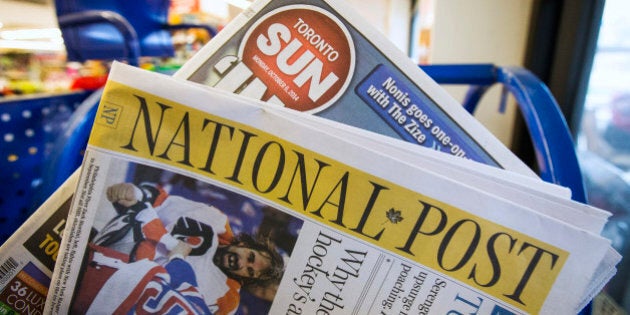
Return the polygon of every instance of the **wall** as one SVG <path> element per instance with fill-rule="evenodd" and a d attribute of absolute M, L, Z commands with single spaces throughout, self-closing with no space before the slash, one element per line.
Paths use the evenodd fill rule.
<path fill-rule="evenodd" d="M 435 2 L 435 20 L 433 36 L 432 63 L 491 63 L 503 66 L 523 66 L 528 35 L 529 21 L 534 0 L 431 0 Z M 513 101 L 508 104 L 505 114 L 500 114 L 498 110 L 501 87 L 495 86 L 490 90 L 478 109 L 476 117 L 507 146 L 511 146 L 517 109 Z M 464 90 L 457 88 L 446 88 L 460 101 L 464 94 Z"/>
<path fill-rule="evenodd" d="M 49 28 L 58 26 L 55 12 L 52 4 L 52 0 L 46 0 L 41 2 L 41 3 L 29 1 L 5 0 L 0 0 L 0 22 L 2 22 L 6 28 Z"/>
<path fill-rule="evenodd" d="M 401 50 L 407 54 L 409 48 L 409 44 L 411 13 L 411 0 L 345 0 L 357 11 L 359 15 L 366 19 L 368 23 L 379 30 Z"/>
<path fill-rule="evenodd" d="M 431 59 L 432 63 L 456 64 L 461 63 L 490 63 L 502 66 L 523 66 L 529 29 L 529 21 L 534 0 L 419 0 L 417 1 L 433 1 L 434 19 Z M 347 0 L 357 11 L 362 16 L 389 38 L 402 51 L 408 52 L 411 15 L 411 0 Z M 479 120 L 505 144 L 510 148 L 513 138 L 518 106 L 509 97 L 505 113 L 498 112 L 502 88 L 498 86 L 491 88 L 480 104 L 475 115 Z M 461 103 L 466 89 L 456 87 L 445 87 Z"/>

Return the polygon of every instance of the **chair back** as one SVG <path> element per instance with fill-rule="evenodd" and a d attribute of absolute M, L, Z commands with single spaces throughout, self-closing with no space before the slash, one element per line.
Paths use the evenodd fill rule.
<path fill-rule="evenodd" d="M 88 59 L 99 59 L 104 60 L 136 58 L 141 56 L 170 57 L 174 55 L 174 50 L 171 35 L 166 27 L 170 0 L 144 0 L 140 1 L 118 0 L 56 0 L 55 5 L 59 23 L 67 50 L 69 60 L 78 61 L 84 61 Z M 131 60 L 132 64 L 137 62 Z"/>

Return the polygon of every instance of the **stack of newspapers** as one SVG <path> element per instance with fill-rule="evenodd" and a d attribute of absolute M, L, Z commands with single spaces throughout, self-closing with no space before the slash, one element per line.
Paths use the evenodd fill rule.
<path fill-rule="evenodd" d="M 573 200 L 569 189 L 542 181 L 418 67 L 339 0 L 262 0 L 251 5 L 203 48 L 172 77 L 114 63 L 100 103 L 82 165 L 0 249 L 0 313 L 199 314 L 576 314 L 608 283 L 621 257 L 600 234 L 610 214 Z"/>

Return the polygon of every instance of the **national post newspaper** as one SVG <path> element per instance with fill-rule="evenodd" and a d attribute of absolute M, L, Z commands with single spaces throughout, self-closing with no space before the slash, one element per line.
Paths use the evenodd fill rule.
<path fill-rule="evenodd" d="M 113 308 L 111 312 L 153 310 L 168 306 L 178 310 L 221 312 L 248 305 L 243 293 L 266 296 L 272 314 L 422 314 L 435 313 L 462 314 L 575 312 L 593 274 L 609 246 L 604 239 L 500 198 L 350 143 L 329 137 L 313 128 L 273 114 L 259 103 L 176 79 L 115 64 L 97 114 L 58 262 L 48 299 L 47 310 L 56 313 Z M 265 235 L 284 235 L 276 239 L 277 245 L 292 240 L 278 251 L 282 261 L 253 250 L 244 258 L 220 253 L 230 247 L 221 242 L 222 237 L 232 240 L 236 229 L 258 235 L 268 228 L 273 230 Z M 254 268 L 282 263 L 281 276 L 272 283 L 253 281 L 267 274 Z M 133 230 L 135 249 L 129 252 L 116 245 L 128 230 Z M 236 269 L 246 262 L 253 264 L 244 276 L 236 277 Z M 154 181 L 168 192 L 159 192 L 146 183 Z M 130 221 L 136 222 L 135 228 L 120 228 Z M 187 244 L 193 251 L 181 251 L 182 242 Z M 282 225 L 268 223 L 282 216 Z M 193 271 L 179 274 L 186 265 Z M 129 287 L 120 290 L 119 282 Z"/>

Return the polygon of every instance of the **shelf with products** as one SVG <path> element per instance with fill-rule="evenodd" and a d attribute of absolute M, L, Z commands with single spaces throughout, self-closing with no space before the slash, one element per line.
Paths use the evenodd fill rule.
<path fill-rule="evenodd" d="M 89 60 L 83 63 L 75 62 L 67 62 L 65 52 L 44 52 L 20 50 L 0 52 L 0 98 L 34 94 L 62 93 L 78 89 L 93 90 L 98 89 L 105 83 L 111 61 Z M 140 67 L 149 70 L 168 74 L 172 74 L 178 69 L 199 49 L 212 38 L 205 31 L 196 29 L 173 31 L 173 41 L 175 48 L 175 56 L 166 58 L 150 57 L 142 57 L 140 61 Z"/>
<path fill-rule="evenodd" d="M 13 97 L 23 95 L 59 93 L 65 93 L 77 89 L 94 89 L 102 86 L 108 71 L 108 66 L 98 61 L 92 61 L 84 63 L 66 62 L 65 53 L 47 53 L 24 51 L 14 51 L 0 54 L 0 97 Z"/>

